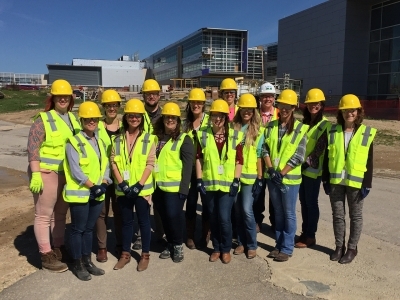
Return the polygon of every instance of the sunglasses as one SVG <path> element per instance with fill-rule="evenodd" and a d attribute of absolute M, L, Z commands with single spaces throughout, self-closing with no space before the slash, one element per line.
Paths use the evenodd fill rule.
<path fill-rule="evenodd" d="M 345 113 L 353 113 L 358 109 L 343 109 L 342 112 Z"/>
<path fill-rule="evenodd" d="M 119 108 L 119 104 L 105 104 L 104 107 L 106 109 L 114 109 Z"/>
<path fill-rule="evenodd" d="M 225 95 L 230 94 L 234 94 L 237 92 L 235 91 L 224 91 L 223 94 Z"/>
<path fill-rule="evenodd" d="M 149 93 L 145 93 L 145 97 L 158 96 L 159 96 L 159 92 L 147 92 Z"/>
<path fill-rule="evenodd" d="M 179 118 L 176 116 L 169 115 L 165 115 L 162 117 L 166 120 L 170 120 L 168 119 L 172 120 L 176 120 Z"/>
<path fill-rule="evenodd" d="M 87 123 L 93 122 L 97 122 L 95 123 L 99 122 L 99 118 L 83 118 L 83 121 Z"/>
<path fill-rule="evenodd" d="M 222 113 L 218 113 L 214 114 L 214 113 L 209 116 L 214 119 L 219 119 L 217 118 L 221 119 L 223 119 L 227 116 L 226 115 Z"/>
<path fill-rule="evenodd" d="M 126 115 L 128 119 L 140 119 L 142 118 L 142 114 L 128 114 Z"/>
<path fill-rule="evenodd" d="M 288 110 L 292 109 L 292 105 L 288 104 L 282 104 L 280 103 L 277 105 L 278 109 L 283 110 Z"/>

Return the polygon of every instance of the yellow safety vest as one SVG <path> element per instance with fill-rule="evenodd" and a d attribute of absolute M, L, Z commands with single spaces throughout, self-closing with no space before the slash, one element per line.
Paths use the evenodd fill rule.
<path fill-rule="evenodd" d="M 129 171 L 129 180 L 123 180 L 130 186 L 136 184 L 141 178 L 145 169 L 148 156 L 152 146 L 156 143 L 157 137 L 148 133 L 145 133 L 139 136 L 132 154 L 132 159 L 129 158 L 129 155 L 127 150 L 125 134 L 123 133 L 114 137 L 112 146 L 115 154 L 114 160 L 122 177 L 124 171 Z M 139 196 L 145 196 L 150 195 L 154 192 L 153 177 L 149 176 L 145 183 L 143 188 L 139 194 Z M 118 185 L 118 183 L 115 179 L 115 191 L 118 196 L 123 196 L 124 194 Z"/>
<path fill-rule="evenodd" d="M 377 129 L 361 124 L 350 141 L 347 150 L 347 156 L 344 150 L 344 133 L 341 125 L 336 124 L 328 126 L 328 150 L 330 179 L 330 183 L 335 184 L 340 184 L 344 180 L 345 185 L 356 188 L 361 188 L 366 168 L 370 146 L 376 134 Z M 343 178 L 345 173 L 347 177 Z"/>
<path fill-rule="evenodd" d="M 287 164 L 287 163 L 294 154 L 299 145 L 301 140 L 307 132 L 309 126 L 301 123 L 295 119 L 294 128 L 291 134 L 285 134 L 281 140 L 281 145 L 278 151 L 278 143 L 279 121 L 270 121 L 265 131 L 265 143 L 269 146 L 270 152 L 270 157 L 272 164 L 275 169 L 279 171 L 283 169 Z M 301 164 L 287 173 L 283 178 L 283 184 L 295 185 L 300 184 L 302 179 L 301 174 Z M 269 177 L 267 172 L 265 172 L 265 178 Z"/>
<path fill-rule="evenodd" d="M 45 130 L 45 140 L 42 144 L 40 150 L 40 168 L 55 171 L 63 171 L 63 162 L 65 155 L 65 147 L 67 139 L 80 132 L 81 128 L 80 124 L 76 116 L 69 112 L 68 113 L 73 132 L 55 110 L 51 110 L 46 112 L 42 112 L 36 115 L 34 119 L 40 116 L 43 122 Z"/>
<path fill-rule="evenodd" d="M 187 130 L 187 132 L 186 132 L 191 139 L 193 140 L 194 148 L 194 153 L 197 153 L 198 137 L 198 132 L 201 130 L 206 130 L 209 125 L 209 115 L 205 113 L 204 112 L 204 116 L 202 122 L 201 122 L 199 130 L 198 129 L 194 135 L 194 130 Z M 196 160 L 196 155 L 194 155 L 194 163 L 193 161 L 194 165 Z"/>
<path fill-rule="evenodd" d="M 310 128 L 307 134 L 306 157 L 305 155 L 306 159 L 313 151 L 318 140 L 324 133 L 329 123 L 329 122 L 324 116 L 323 119 L 317 124 Z M 316 179 L 317 177 L 322 175 L 322 171 L 324 155 L 324 151 L 319 158 L 319 162 L 318 167 L 319 168 L 315 169 L 310 166 L 302 172 L 302 174 L 308 177 Z"/>
<path fill-rule="evenodd" d="M 155 181 L 157 185 L 162 191 L 169 192 L 179 192 L 180 183 L 182 178 L 182 170 L 183 166 L 182 161 L 180 158 L 180 149 L 187 134 L 182 132 L 175 141 L 171 139 L 164 145 L 160 152 L 154 169 L 154 173 Z"/>
<path fill-rule="evenodd" d="M 228 150 L 225 143 L 220 158 L 212 130 L 210 127 L 199 132 L 200 143 L 203 155 L 203 174 L 202 178 L 207 191 L 216 191 L 229 192 L 230 186 L 234 180 L 236 161 L 236 148 L 243 138 L 243 132 L 231 129 L 229 129 L 228 140 Z M 227 153 L 227 159 L 225 158 Z"/>
<path fill-rule="evenodd" d="M 106 130 L 106 128 L 103 121 L 100 121 L 98 124 L 97 133 L 100 139 L 101 138 L 103 140 L 106 145 L 107 152 L 107 156 L 110 157 L 111 153 L 112 143 L 111 139 Z M 123 122 L 119 121 L 119 129 L 121 130 L 123 127 L 122 123 Z"/>
<path fill-rule="evenodd" d="M 259 143 L 261 138 L 264 134 L 265 129 L 264 127 L 260 127 L 258 136 L 257 137 L 255 141 L 254 145 L 246 146 L 244 143 L 243 148 L 243 152 L 244 166 L 243 164 L 240 180 L 243 184 L 247 184 L 249 185 L 254 183 L 256 178 L 257 178 L 257 159 L 258 161 L 257 152 L 257 147 Z M 243 138 L 244 140 L 245 138 L 245 134 Z"/>
<path fill-rule="evenodd" d="M 149 117 L 147 112 L 145 112 L 144 115 L 144 131 L 150 133 L 150 134 L 153 133 L 153 125 L 151 121 L 150 117 Z"/>
<path fill-rule="evenodd" d="M 89 179 L 92 183 L 99 185 L 104 177 L 108 161 L 105 142 L 98 138 L 98 144 L 100 152 L 100 159 L 90 143 L 82 133 L 78 133 L 78 134 L 68 139 L 71 144 L 79 154 L 79 164 L 82 171 Z M 64 187 L 63 193 L 64 201 L 70 203 L 88 203 L 91 190 L 84 185 L 81 185 L 73 179 L 67 160 L 64 160 L 64 167 L 66 179 L 66 184 Z M 103 194 L 101 197 L 95 199 L 102 202 L 105 198 Z"/>

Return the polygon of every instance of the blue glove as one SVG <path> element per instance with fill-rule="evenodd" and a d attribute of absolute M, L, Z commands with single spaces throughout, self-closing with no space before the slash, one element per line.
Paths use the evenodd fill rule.
<path fill-rule="evenodd" d="M 257 178 L 254 183 L 252 189 L 252 195 L 254 199 L 257 199 L 262 190 L 263 186 L 263 179 L 261 179 Z"/>
<path fill-rule="evenodd" d="M 107 183 L 103 183 L 99 186 L 101 186 L 104 192 L 105 193 L 106 193 L 108 186 L 108 184 Z"/>
<path fill-rule="evenodd" d="M 323 182 L 323 188 L 325 192 L 326 195 L 330 195 L 331 191 L 331 186 L 329 181 L 325 182 Z"/>
<path fill-rule="evenodd" d="M 178 193 L 180 201 L 181 200 L 186 200 L 187 196 L 187 195 L 180 193 Z"/>
<path fill-rule="evenodd" d="M 239 178 L 235 178 L 230 186 L 229 195 L 229 196 L 233 197 L 236 196 L 239 190 Z"/>
<path fill-rule="evenodd" d="M 130 191 L 127 196 L 127 197 L 131 199 L 135 199 L 139 194 L 143 188 L 143 184 L 142 186 L 138 181 L 135 185 L 130 186 Z"/>
<path fill-rule="evenodd" d="M 129 187 L 125 181 L 122 182 L 118 184 L 118 185 L 120 189 L 121 189 L 125 196 L 127 196 L 131 191 L 130 187 Z"/>
<path fill-rule="evenodd" d="M 103 186 L 99 185 L 93 185 L 90 189 L 90 194 L 95 198 L 101 197 L 105 192 L 105 188 Z"/>
<path fill-rule="evenodd" d="M 368 188 L 362 187 L 360 190 L 360 200 L 362 200 L 367 197 L 370 191 L 370 189 Z"/>
<path fill-rule="evenodd" d="M 270 167 L 269 169 L 268 167 L 267 173 L 268 173 L 271 180 L 274 184 L 278 185 L 278 186 L 282 184 L 283 177 L 281 173 L 277 171 L 272 167 Z"/>
<path fill-rule="evenodd" d="M 202 195 L 206 195 L 206 191 L 203 180 L 201 179 L 197 179 L 197 188 L 198 192 Z"/>

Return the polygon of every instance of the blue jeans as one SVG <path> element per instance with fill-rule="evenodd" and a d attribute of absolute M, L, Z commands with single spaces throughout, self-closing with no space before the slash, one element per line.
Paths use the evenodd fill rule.
<path fill-rule="evenodd" d="M 296 203 L 300 185 L 287 185 L 288 189 L 287 193 L 282 193 L 278 187 L 269 179 L 267 179 L 267 183 L 272 203 L 274 208 L 275 216 L 275 224 L 276 244 L 275 248 L 288 255 L 292 255 L 294 247 L 294 241 L 296 230 Z"/>
<path fill-rule="evenodd" d="M 150 206 L 147 200 L 142 197 L 138 197 L 133 200 L 128 198 L 124 196 L 119 196 L 117 200 L 121 212 L 122 224 L 122 250 L 127 252 L 131 252 L 131 246 L 133 231 L 133 222 L 134 218 L 133 207 L 135 206 L 136 213 L 141 234 L 142 244 L 142 253 L 149 253 L 150 249 L 151 234 L 150 215 Z"/>
<path fill-rule="evenodd" d="M 252 189 L 253 185 L 241 184 L 241 189 L 239 193 L 235 202 L 235 209 L 236 221 L 238 233 L 238 244 L 245 246 L 249 250 L 257 250 L 257 240 L 256 223 L 253 211 L 253 205 L 254 199 L 252 195 Z"/>
<path fill-rule="evenodd" d="M 266 180 L 264 177 L 263 182 L 263 187 L 261 192 L 257 198 L 258 199 L 254 199 L 253 205 L 253 209 L 255 220 L 257 224 L 261 224 L 263 223 L 265 207 L 265 200 L 266 192 L 265 194 L 266 186 Z"/>
<path fill-rule="evenodd" d="M 184 227 L 183 214 L 183 208 L 185 200 L 180 200 L 179 193 L 171 192 L 165 192 L 156 187 L 156 189 L 152 199 L 156 209 L 159 211 L 164 229 L 168 243 L 172 243 L 174 245 L 181 245 L 183 242 L 183 231 Z"/>
<path fill-rule="evenodd" d="M 318 199 L 320 188 L 321 181 L 321 177 L 318 177 L 315 179 L 302 175 L 302 182 L 299 191 L 299 198 L 301 206 L 302 224 L 302 233 L 306 235 L 306 237 L 315 238 L 315 233 L 317 232 L 317 228 L 319 217 L 319 212 Z"/>
<path fill-rule="evenodd" d="M 186 202 L 186 210 L 185 214 L 186 220 L 192 220 L 196 218 L 197 214 L 197 205 L 199 193 L 197 189 L 197 181 L 196 174 L 192 171 L 191 183 L 189 191 Z M 202 204 L 202 220 L 204 221 L 208 221 L 208 211 L 205 205 L 205 196 L 201 194 L 200 195 L 200 196 Z"/>
<path fill-rule="evenodd" d="M 103 201 L 98 201 L 93 199 L 85 203 L 69 203 L 70 209 L 71 220 L 70 241 L 70 249 L 71 255 L 73 259 L 80 259 L 83 255 L 87 256 L 91 254 L 92 248 L 93 233 L 93 229 L 103 207 L 104 203 Z"/>
<path fill-rule="evenodd" d="M 208 209 L 210 221 L 211 238 L 214 250 L 214 252 L 218 252 L 227 253 L 231 251 L 232 245 L 232 230 L 231 213 L 234 202 L 234 197 L 229 196 L 229 193 L 220 191 L 207 191 L 206 197 L 206 204 Z"/>

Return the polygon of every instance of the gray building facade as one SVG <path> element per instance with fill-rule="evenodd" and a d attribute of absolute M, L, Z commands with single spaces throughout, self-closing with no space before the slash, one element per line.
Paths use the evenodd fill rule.
<path fill-rule="evenodd" d="M 310 89 L 314 87 L 322 88 L 329 100 L 337 100 L 344 94 L 353 93 L 364 99 L 390 99 L 398 96 L 399 84 L 396 80 L 400 75 L 400 69 L 396 69 L 400 59 L 400 28 L 400 0 L 383 1 L 373 0 L 360 1 L 356 0 L 331 0 L 316 6 L 280 20 L 278 36 L 279 49 L 277 69 L 278 76 L 284 73 L 290 73 L 291 78 L 302 80 L 302 97 Z M 386 40 L 392 41 L 384 41 L 381 32 L 387 30 Z M 381 70 L 391 71 L 388 73 L 381 73 Z M 382 65 L 387 69 L 381 69 Z"/>

